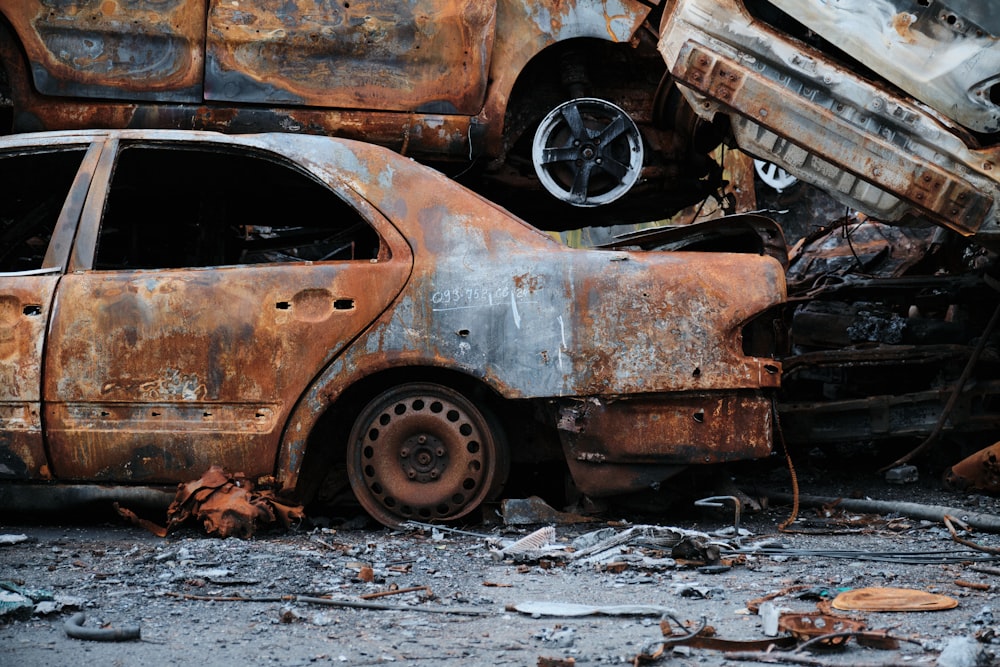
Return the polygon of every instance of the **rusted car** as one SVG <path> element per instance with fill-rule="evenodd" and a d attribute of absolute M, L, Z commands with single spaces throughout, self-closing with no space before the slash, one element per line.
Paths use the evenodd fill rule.
<path fill-rule="evenodd" d="M 1000 14 L 995 3 L 970 0 L 840 0 L 836 2 L 803 2 L 796 0 L 677 0 L 666 4 L 659 33 L 659 48 L 674 80 L 691 108 L 707 124 L 728 127 L 738 147 L 824 190 L 846 205 L 885 222 L 907 224 L 933 223 L 994 247 L 1000 239 L 1000 179 Z"/>
<path fill-rule="evenodd" d="M 294 0 L 278 3 L 261 0 L 171 0 L 152 2 L 9 0 L 0 5 L 0 77 L 0 99 L 9 99 L 14 131 L 89 127 L 207 129 L 234 133 L 272 131 L 331 134 L 380 144 L 417 159 L 441 164 L 491 198 L 553 229 L 589 221 L 656 220 L 718 189 L 722 170 L 691 146 L 696 117 L 681 106 L 656 49 L 657 0 L 418 0 L 414 2 Z"/>
<path fill-rule="evenodd" d="M 511 462 L 564 459 L 581 492 L 598 496 L 648 488 L 691 465 L 763 457 L 771 450 L 772 396 L 779 380 L 769 312 L 785 298 L 782 264 L 766 254 L 571 249 L 433 170 L 378 146 L 314 135 L 225 135 L 208 132 L 124 130 L 38 133 L 0 137 L 0 473 L 0 498 L 5 505 L 126 496 L 137 488 L 191 481 L 215 464 L 250 477 L 273 476 L 283 491 L 306 500 L 327 486 L 327 475 L 345 471 L 361 505 L 385 524 L 460 518 L 502 490 Z"/>

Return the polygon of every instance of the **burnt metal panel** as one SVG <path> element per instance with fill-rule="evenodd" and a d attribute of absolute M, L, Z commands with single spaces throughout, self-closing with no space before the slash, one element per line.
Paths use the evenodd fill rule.
<path fill-rule="evenodd" d="M 649 480 L 649 471 L 641 476 L 634 474 L 638 464 L 649 465 L 654 471 L 660 466 L 715 463 L 767 456 L 771 452 L 772 399 L 760 392 L 715 392 L 616 398 L 565 399 L 558 402 L 558 430 L 575 484 L 585 495 L 600 496 L 638 490 L 667 477 Z"/>
<path fill-rule="evenodd" d="M 198 102 L 201 98 L 205 25 L 205 6 L 202 0 L 13 0 L 3 9 L 22 42 L 31 65 L 31 76 L 38 91 L 45 95 L 132 100 L 154 100 L 168 102 Z"/>
<path fill-rule="evenodd" d="M 261 0 L 211 0 L 207 36 L 206 99 L 215 101 L 462 114 L 478 113 L 486 91 L 488 65 L 493 44 L 496 13 L 496 0 L 419 0 L 403 3 L 380 0 L 356 0 L 346 3 L 300 0 L 278 4 Z"/>
<path fill-rule="evenodd" d="M 317 370 L 336 354 L 392 299 L 409 270 L 405 253 L 387 262 L 342 262 L 310 266 L 264 265 L 213 270 L 75 273 L 64 277 L 54 314 L 45 373 L 46 427 L 54 470 L 63 479 L 180 481 L 216 462 L 252 476 L 273 471 L 275 447 L 286 416 Z M 337 310 L 334 299 L 354 299 L 354 309 Z M 326 295 L 322 310 L 315 296 Z"/>
<path fill-rule="evenodd" d="M 984 222 L 994 203 L 991 194 L 980 192 L 963 178 L 936 165 L 933 160 L 900 153 L 890 140 L 880 134 L 866 135 L 850 122 L 824 106 L 810 103 L 806 99 L 783 96 L 785 86 L 745 68 L 735 60 L 717 56 L 706 49 L 693 45 L 684 48 L 673 73 L 695 89 L 753 119 L 747 122 L 748 133 L 753 133 L 751 126 L 762 125 L 794 142 L 804 131 L 808 132 L 811 145 L 826 146 L 823 157 L 884 190 L 894 193 L 938 222 L 966 235 L 975 233 Z M 844 137 L 855 139 L 846 147 Z"/>
<path fill-rule="evenodd" d="M 1000 81 L 1000 21 L 994 7 L 988 2 L 964 0 L 879 0 L 840 0 L 834 3 L 805 3 L 795 0 L 769 0 L 775 5 L 885 78 L 946 116 L 977 132 L 990 133 L 1000 130 L 1000 110 L 992 90 Z"/>
<path fill-rule="evenodd" d="M 854 69 L 751 16 L 740 0 L 680 0 L 665 11 L 658 48 L 695 111 L 706 120 L 720 113 L 728 114 L 740 148 L 782 167 L 795 176 L 820 187 L 842 203 L 889 222 L 920 216 L 964 235 L 976 235 L 984 242 L 997 238 L 1000 186 L 994 172 L 998 157 L 996 146 L 982 147 L 962 127 L 895 89 L 866 79 Z"/>

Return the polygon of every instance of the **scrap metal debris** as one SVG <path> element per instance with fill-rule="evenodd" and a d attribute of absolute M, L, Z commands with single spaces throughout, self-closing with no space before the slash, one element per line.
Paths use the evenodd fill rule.
<path fill-rule="evenodd" d="M 587 523 L 592 523 L 598 520 L 594 517 L 559 511 L 553 508 L 540 498 L 535 496 L 523 499 L 504 499 L 501 503 L 501 514 L 506 525 L 520 525 L 546 523 L 564 524 Z"/>
<path fill-rule="evenodd" d="M 231 536 L 249 538 L 262 526 L 278 522 L 286 528 L 302 520 L 304 513 L 302 506 L 290 503 L 276 496 L 274 491 L 247 478 L 241 473 L 228 473 L 218 466 L 212 466 L 201 478 L 195 481 L 179 485 L 177 493 L 167 512 L 167 524 L 164 528 L 138 517 L 133 512 L 115 505 L 121 515 L 161 537 L 190 518 L 202 522 L 206 533 L 224 538 Z"/>
<path fill-rule="evenodd" d="M 83 627 L 86 617 L 85 613 L 77 612 L 66 621 L 64 628 L 67 635 L 72 638 L 84 640 L 116 642 L 142 639 L 140 625 L 132 625 L 119 628 L 87 628 Z"/>
<path fill-rule="evenodd" d="M 451 606 L 428 606 L 398 605 L 362 600 L 337 599 L 331 598 L 300 595 L 260 596 L 251 597 L 196 595 L 171 592 L 166 592 L 167 596 L 185 600 L 219 602 L 281 602 L 286 603 L 295 602 L 338 607 L 388 611 L 415 611 L 427 613 L 463 615 L 488 615 L 495 612 L 492 610 L 486 610 L 469 607 Z"/>
<path fill-rule="evenodd" d="M 798 501 L 802 506 L 820 507 L 835 504 L 841 508 L 854 512 L 904 515 L 914 519 L 921 519 L 930 521 L 941 522 L 945 516 L 962 516 L 965 523 L 974 528 L 994 532 L 1000 532 L 1000 515 L 967 511 L 951 507 L 899 501 L 888 501 L 810 496 L 798 495 Z M 793 498 L 791 494 L 768 491 L 767 495 L 772 501 L 791 502 Z"/>
<path fill-rule="evenodd" d="M 946 471 L 944 479 L 947 486 L 953 489 L 964 491 L 975 491 L 993 494 L 1000 494 L 1000 441 L 969 456 Z"/>
<path fill-rule="evenodd" d="M 543 601 L 526 601 L 506 607 L 508 611 L 514 611 L 535 617 L 549 616 L 554 617 L 609 616 L 647 616 L 660 617 L 664 615 L 675 613 L 672 609 L 660 606 L 648 605 L 591 605 L 574 603 Z"/>
<path fill-rule="evenodd" d="M 840 594 L 831 602 L 834 608 L 844 611 L 892 612 L 907 611 L 933 611 L 951 609 L 958 606 L 958 601 L 950 597 L 921 590 L 885 587 L 851 589 Z"/>
<path fill-rule="evenodd" d="M 836 616 L 819 612 L 808 613 L 783 613 L 778 620 L 778 626 L 780 630 L 804 641 L 816 639 L 825 647 L 841 646 L 849 640 L 852 633 L 865 630 L 865 623 L 840 616 Z"/>
<path fill-rule="evenodd" d="M 514 562 L 523 563 L 537 562 L 543 559 L 589 567 L 619 563 L 626 563 L 649 569 L 677 567 L 678 561 L 700 565 L 719 565 L 721 551 L 735 549 L 733 545 L 715 540 L 706 533 L 678 528 L 650 525 L 636 525 L 621 531 L 609 527 L 587 533 L 566 544 L 552 544 L 555 533 L 551 527 L 541 529 L 519 541 L 491 551 L 495 558 L 502 559 L 511 558 Z"/>
<path fill-rule="evenodd" d="M 24 620 L 31 617 L 34 612 L 35 605 L 42 600 L 54 600 L 52 592 L 39 589 L 29 589 L 9 581 L 0 581 L 0 619 L 7 619 Z"/>

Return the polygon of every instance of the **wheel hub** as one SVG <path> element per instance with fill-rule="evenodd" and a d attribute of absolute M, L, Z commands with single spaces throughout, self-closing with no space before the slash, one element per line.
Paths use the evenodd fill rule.
<path fill-rule="evenodd" d="M 642 138 L 637 126 L 624 110 L 609 102 L 595 98 L 577 98 L 556 107 L 542 120 L 535 134 L 532 147 L 532 159 L 539 181 L 550 194 L 572 206 L 591 207 L 607 204 L 623 196 L 634 186 L 640 175 L 644 160 Z"/>
<path fill-rule="evenodd" d="M 444 443 L 434 435 L 421 433 L 410 437 L 405 440 L 400 452 L 401 465 L 408 478 L 416 482 L 427 483 L 434 481 L 441 477 L 448 465 L 449 459 Z"/>

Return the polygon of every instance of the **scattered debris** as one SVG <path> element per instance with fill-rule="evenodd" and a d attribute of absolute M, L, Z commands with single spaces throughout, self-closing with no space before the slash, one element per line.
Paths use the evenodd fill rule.
<path fill-rule="evenodd" d="M 138 625 L 126 626 L 118 629 L 110 628 L 83 628 L 87 616 L 82 612 L 77 612 L 66 621 L 64 628 L 67 635 L 72 638 L 84 640 L 116 642 L 136 640 L 141 639 L 141 631 Z"/>
<path fill-rule="evenodd" d="M 782 632 L 790 634 L 798 639 L 805 641 L 816 639 L 822 645 L 826 647 L 840 646 L 847 642 L 853 633 L 865 630 L 865 626 L 862 622 L 840 616 L 836 616 L 819 612 L 809 613 L 783 613 L 778 620 L 778 627 Z"/>
<path fill-rule="evenodd" d="M 563 658 L 557 658 L 543 657 L 539 656 L 537 664 L 537 667 L 574 667 L 576 663 L 575 659 L 571 657 Z"/>
<path fill-rule="evenodd" d="M 299 595 L 266 596 L 262 597 L 216 596 L 196 595 L 172 592 L 166 592 L 167 596 L 185 600 L 217 602 L 295 602 L 339 607 L 389 611 L 413 611 L 429 613 L 464 615 L 487 615 L 495 613 L 491 610 L 486 610 L 467 607 L 461 607 L 394 605 L 374 602 Z"/>
<path fill-rule="evenodd" d="M 732 535 L 735 539 L 741 535 L 740 528 L 740 522 L 742 506 L 740 498 L 733 496 L 714 496 L 700 499 L 694 502 L 694 506 L 705 507 L 724 507 L 726 502 L 732 503 L 734 510 L 734 518 L 732 531 Z"/>
<path fill-rule="evenodd" d="M 415 587 L 402 588 L 398 588 L 391 590 L 380 592 L 366 594 L 359 596 L 363 600 L 367 600 L 390 596 L 406 594 L 416 592 L 423 592 L 427 595 L 425 597 L 429 599 L 434 597 L 431 589 L 427 586 L 413 586 Z"/>
<path fill-rule="evenodd" d="M 913 518 L 941 522 L 946 515 L 963 516 L 963 521 L 972 527 L 993 532 L 1000 532 L 1000 516 L 962 510 L 956 508 L 908 502 L 849 499 L 798 495 L 799 503 L 804 506 L 821 507 L 835 503 L 840 507 L 850 511 L 888 514 L 892 513 L 904 515 Z M 767 496 L 773 501 L 792 502 L 791 494 L 770 491 Z"/>
<path fill-rule="evenodd" d="M 24 620 L 31 617 L 34 609 L 35 602 L 29 595 L 24 592 L 22 588 L 11 582 L 0 582 L 0 619 L 5 619 Z"/>
<path fill-rule="evenodd" d="M 943 521 L 953 540 L 963 545 L 978 551 L 995 555 L 1000 556 L 1000 548 L 983 546 L 959 536 L 954 526 L 957 522 L 965 531 L 969 531 L 970 527 L 967 520 L 959 519 L 953 516 L 945 515 Z"/>
<path fill-rule="evenodd" d="M 500 549 L 491 549 L 491 555 L 499 561 L 509 557 L 527 557 L 538 552 L 545 553 L 550 553 L 552 549 L 559 549 L 560 547 L 552 544 L 555 540 L 555 528 L 548 526 L 539 529 L 528 535 Z"/>
<path fill-rule="evenodd" d="M 545 523 L 553 523 L 563 525 L 582 523 L 593 523 L 599 519 L 574 513 L 561 512 L 553 508 L 540 498 L 535 496 L 523 499 L 504 499 L 501 503 L 501 514 L 506 525 L 527 525 Z"/>

